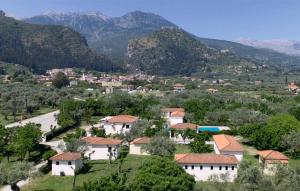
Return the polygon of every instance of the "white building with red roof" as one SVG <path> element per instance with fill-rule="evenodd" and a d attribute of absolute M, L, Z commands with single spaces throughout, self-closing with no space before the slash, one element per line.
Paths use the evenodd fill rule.
<path fill-rule="evenodd" d="M 276 170 L 276 167 L 278 164 L 287 165 L 288 163 L 289 158 L 280 152 L 272 150 L 264 150 L 258 152 L 259 158 L 259 163 L 261 163 L 263 165 L 264 173 L 269 175 L 273 175 L 274 174 L 274 170 Z"/>
<path fill-rule="evenodd" d="M 194 177 L 196 181 L 208 181 L 210 177 L 215 176 L 217 176 L 221 182 L 220 177 L 222 175 L 226 175 L 227 177 L 227 181 L 232 182 L 233 182 L 237 175 L 238 164 L 239 162 L 236 157 L 232 155 L 212 154 L 198 154 L 191 153 L 187 154 L 176 154 L 175 156 L 175 160 L 186 172 Z"/>
<path fill-rule="evenodd" d="M 243 148 L 241 144 L 237 142 L 233 136 L 222 134 L 218 135 L 214 135 L 213 138 L 214 141 L 213 142 L 214 150 L 216 154 L 229 155 L 234 155 L 240 162 L 243 158 Z"/>
<path fill-rule="evenodd" d="M 61 176 L 73 176 L 75 175 L 75 171 L 81 169 L 83 165 L 81 158 L 81 154 L 80 153 L 72 152 L 64 152 L 54 156 L 49 159 L 50 160 L 52 161 L 52 175 Z"/>
<path fill-rule="evenodd" d="M 188 144 L 194 140 L 184 136 L 183 134 L 185 130 L 189 129 L 193 131 L 197 132 L 197 127 L 199 127 L 195 124 L 189 123 L 177 123 L 177 124 L 170 126 L 170 139 L 172 139 L 175 143 L 182 144 Z"/>
<path fill-rule="evenodd" d="M 104 127 L 106 135 L 121 134 L 127 132 L 129 132 L 131 129 L 137 122 L 139 118 L 135 116 L 127 115 L 119 115 L 115 116 L 111 116 L 101 119 L 101 125 Z"/>
<path fill-rule="evenodd" d="M 185 90 L 185 85 L 180 83 L 177 83 L 173 86 L 174 92 L 181 92 Z"/>
<path fill-rule="evenodd" d="M 143 147 L 148 144 L 149 144 L 149 143 L 151 139 L 152 138 L 146 137 L 135 138 L 131 143 L 130 141 L 129 148 L 129 154 L 140 155 L 149 155 L 149 154 Z"/>
<path fill-rule="evenodd" d="M 99 137 L 85 137 L 81 140 L 84 140 L 86 143 L 87 147 L 87 151 L 85 152 L 85 156 L 89 158 L 91 160 L 107 160 L 111 159 L 113 160 L 118 158 L 119 154 L 120 147 L 122 143 L 122 140 L 114 139 Z"/>
<path fill-rule="evenodd" d="M 183 121 L 185 115 L 185 111 L 184 108 L 164 108 L 160 111 L 162 111 L 162 117 L 166 119 L 169 124 L 170 125 L 174 125 L 179 123 L 183 123 L 184 119 Z"/>

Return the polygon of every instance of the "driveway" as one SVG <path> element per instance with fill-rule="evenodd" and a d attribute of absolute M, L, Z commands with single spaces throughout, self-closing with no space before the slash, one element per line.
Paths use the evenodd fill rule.
<path fill-rule="evenodd" d="M 52 131 L 50 129 L 51 125 L 54 126 L 59 127 L 57 123 L 57 121 L 55 115 L 58 115 L 59 113 L 58 109 L 57 111 L 56 111 L 41 115 L 31 118 L 14 123 L 6 125 L 5 127 L 7 128 L 11 128 L 17 126 L 23 126 L 29 123 L 32 123 L 41 124 L 41 130 L 44 134 L 45 133 Z"/>

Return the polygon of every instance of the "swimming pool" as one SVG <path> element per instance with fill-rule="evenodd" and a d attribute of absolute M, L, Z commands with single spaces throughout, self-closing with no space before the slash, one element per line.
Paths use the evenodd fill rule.
<path fill-rule="evenodd" d="M 221 132 L 220 127 L 216 126 L 201 126 L 198 128 L 198 132 L 205 132 L 203 131 L 212 132 L 220 132 L 220 130 Z"/>

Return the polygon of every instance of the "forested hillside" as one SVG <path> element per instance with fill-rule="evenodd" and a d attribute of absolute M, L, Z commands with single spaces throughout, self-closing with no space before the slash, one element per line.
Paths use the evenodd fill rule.
<path fill-rule="evenodd" d="M 30 24 L 8 17 L 7 18 L 3 12 L 0 16 L 0 60 L 11 63 L 21 64 L 31 69 L 35 72 L 44 72 L 46 69 L 53 68 L 76 67 L 89 69 L 93 69 L 101 71 L 113 71 L 117 69 L 112 63 L 112 62 L 103 55 L 97 54 L 90 50 L 84 38 L 78 33 L 68 28 L 61 26 L 49 26 Z"/>

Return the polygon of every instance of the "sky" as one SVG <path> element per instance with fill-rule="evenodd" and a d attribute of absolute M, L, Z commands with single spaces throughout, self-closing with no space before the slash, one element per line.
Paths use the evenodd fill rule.
<path fill-rule="evenodd" d="M 109 16 L 121 16 L 131 11 L 139 10 L 158 14 L 189 32 L 201 37 L 229 40 L 236 40 L 241 38 L 245 38 L 261 40 L 280 39 L 293 40 L 300 40 L 300 0 L 0 0 L 0 10 L 5 11 L 7 15 L 19 18 L 29 17 L 47 12 L 74 12 L 99 11 Z"/>

